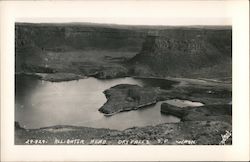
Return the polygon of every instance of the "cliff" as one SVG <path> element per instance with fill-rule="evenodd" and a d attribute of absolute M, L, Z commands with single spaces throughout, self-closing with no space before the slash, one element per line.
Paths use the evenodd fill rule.
<path fill-rule="evenodd" d="M 37 72 L 42 72 L 33 68 L 36 66 L 41 67 L 49 67 L 56 71 L 78 73 L 79 71 L 85 73 L 86 69 L 81 67 L 87 64 L 95 65 L 92 69 L 101 69 L 104 67 L 97 67 L 96 65 L 101 64 L 107 65 L 112 58 L 121 57 L 130 57 L 130 54 L 137 53 L 140 49 L 146 33 L 136 29 L 136 30 L 125 27 L 95 24 L 75 24 L 71 23 L 65 24 L 42 24 L 20 23 L 15 23 L 15 43 L 16 71 Z M 105 58 L 111 58 L 110 60 Z"/>
<path fill-rule="evenodd" d="M 201 30 L 195 29 L 189 30 L 185 29 L 181 30 L 177 29 L 173 29 L 171 30 L 167 30 L 154 33 L 148 35 L 143 44 L 141 51 L 130 61 L 134 66 L 135 68 L 134 72 L 140 75 L 140 73 L 136 69 L 142 66 L 148 68 L 157 75 L 163 76 L 184 77 L 202 77 L 206 78 L 225 77 L 231 77 L 232 69 L 232 56 L 231 31 L 230 29 L 220 30 L 213 29 L 209 30 L 207 29 Z"/>
<path fill-rule="evenodd" d="M 15 58 L 16 72 L 45 72 L 50 71 L 68 73 L 66 72 L 88 75 L 94 75 L 100 78 L 108 78 L 121 77 L 129 75 L 167 77 L 165 76 L 195 78 L 220 78 L 231 77 L 232 69 L 232 29 L 229 27 L 213 27 L 209 26 L 203 27 L 199 26 L 195 27 L 140 26 L 113 25 L 80 23 L 58 24 L 40 24 L 16 23 L 15 28 Z"/>
<path fill-rule="evenodd" d="M 91 24 L 75 24 L 71 23 L 67 24 L 42 24 L 20 23 L 16 23 L 15 27 L 16 43 L 16 48 L 19 49 L 25 47 L 32 47 L 36 46 L 43 50 L 62 51 L 76 49 L 112 49 L 135 50 L 140 48 L 145 32 L 137 30 L 133 30 L 128 28 L 122 28 L 105 25 Z"/>

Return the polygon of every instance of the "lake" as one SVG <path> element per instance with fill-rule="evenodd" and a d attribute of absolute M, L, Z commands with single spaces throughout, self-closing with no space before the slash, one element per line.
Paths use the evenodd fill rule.
<path fill-rule="evenodd" d="M 116 79 L 102 80 L 90 77 L 85 79 L 61 82 L 55 82 L 43 81 L 30 76 L 22 75 L 16 75 L 15 82 L 15 121 L 18 121 L 22 127 L 31 129 L 57 125 L 69 125 L 90 127 L 99 128 L 105 128 L 121 130 L 132 127 L 139 126 L 156 125 L 162 123 L 173 123 L 178 122 L 181 120 L 175 116 L 161 114 L 160 110 L 160 106 L 163 101 L 151 106 L 134 111 L 131 111 L 119 113 L 113 116 L 108 117 L 98 111 L 99 108 L 107 101 L 103 91 L 113 86 L 120 84 L 135 84 L 141 86 L 155 86 L 164 88 L 168 88 L 172 86 L 173 82 L 166 80 L 161 80 L 158 82 L 154 79 L 142 79 L 129 77 Z"/>

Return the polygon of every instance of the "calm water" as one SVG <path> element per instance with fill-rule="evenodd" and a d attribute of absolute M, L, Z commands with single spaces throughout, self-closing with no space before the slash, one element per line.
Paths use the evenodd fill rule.
<path fill-rule="evenodd" d="M 29 76 L 18 75 L 16 78 L 15 107 L 15 121 L 19 121 L 20 125 L 26 128 L 37 128 L 56 125 L 70 125 L 103 128 L 118 129 L 120 130 L 136 126 L 140 126 L 155 125 L 161 123 L 179 122 L 179 119 L 173 116 L 164 115 L 160 113 L 160 106 L 162 102 L 159 102 L 155 105 L 135 111 L 132 111 L 119 113 L 113 116 L 107 117 L 97 110 L 107 101 L 103 91 L 118 84 L 136 84 L 142 86 L 147 86 L 151 85 L 166 88 L 170 87 L 173 83 L 166 81 L 147 80 L 130 78 L 130 77 L 118 79 L 104 80 L 100 80 L 93 78 L 82 79 L 78 81 L 54 82 L 42 81 Z"/>

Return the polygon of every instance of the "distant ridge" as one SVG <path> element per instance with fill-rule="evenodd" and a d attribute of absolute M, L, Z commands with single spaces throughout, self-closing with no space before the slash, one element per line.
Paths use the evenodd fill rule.
<path fill-rule="evenodd" d="M 156 30 L 162 29 L 160 30 L 167 29 L 178 29 L 176 28 L 183 29 L 183 28 L 190 29 L 217 29 L 217 30 L 221 29 L 223 30 L 228 29 L 232 29 L 232 26 L 226 25 L 203 25 L 180 25 L 176 26 L 172 25 L 138 25 L 120 24 L 116 24 L 100 23 L 82 22 L 76 22 L 58 23 L 43 23 L 45 22 L 40 23 L 22 22 L 16 22 L 16 25 L 41 26 L 80 26 L 99 27 L 105 27 L 123 29 L 158 29 Z"/>

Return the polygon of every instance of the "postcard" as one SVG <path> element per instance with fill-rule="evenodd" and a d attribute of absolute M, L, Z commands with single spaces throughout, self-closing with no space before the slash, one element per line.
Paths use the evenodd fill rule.
<path fill-rule="evenodd" d="M 218 160 L 245 159 L 249 158 L 249 144 L 249 126 L 249 122 L 248 81 L 246 72 L 250 69 L 244 69 L 248 63 L 248 47 L 249 39 L 244 38 L 244 32 L 248 32 L 247 26 L 242 26 L 247 16 L 237 17 L 248 11 L 247 1 L 186 1 L 182 2 L 164 1 L 123 1 L 119 3 L 111 1 L 93 1 L 65 2 L 59 1 L 2 2 L 3 14 L 1 29 L 1 45 L 3 49 L 1 53 L 1 71 L 3 75 L 1 87 L 1 104 L 2 155 L 5 160 L 132 160 L 186 160 L 187 156 L 179 157 L 176 153 L 192 154 L 192 159 Z M 195 156 L 195 150 L 201 150 L 202 154 L 206 154 L 208 150 L 219 154 L 213 157 Z M 56 150 L 64 154 L 58 156 L 52 156 Z M 245 148 L 241 155 L 235 152 L 240 148 Z M 244 130 L 245 135 L 238 139 Z M 153 155 L 159 153 L 159 158 Z M 147 150 L 145 156 L 143 149 Z M 240 10 L 240 14 L 234 14 Z M 77 155 L 80 151 L 83 155 Z"/>

